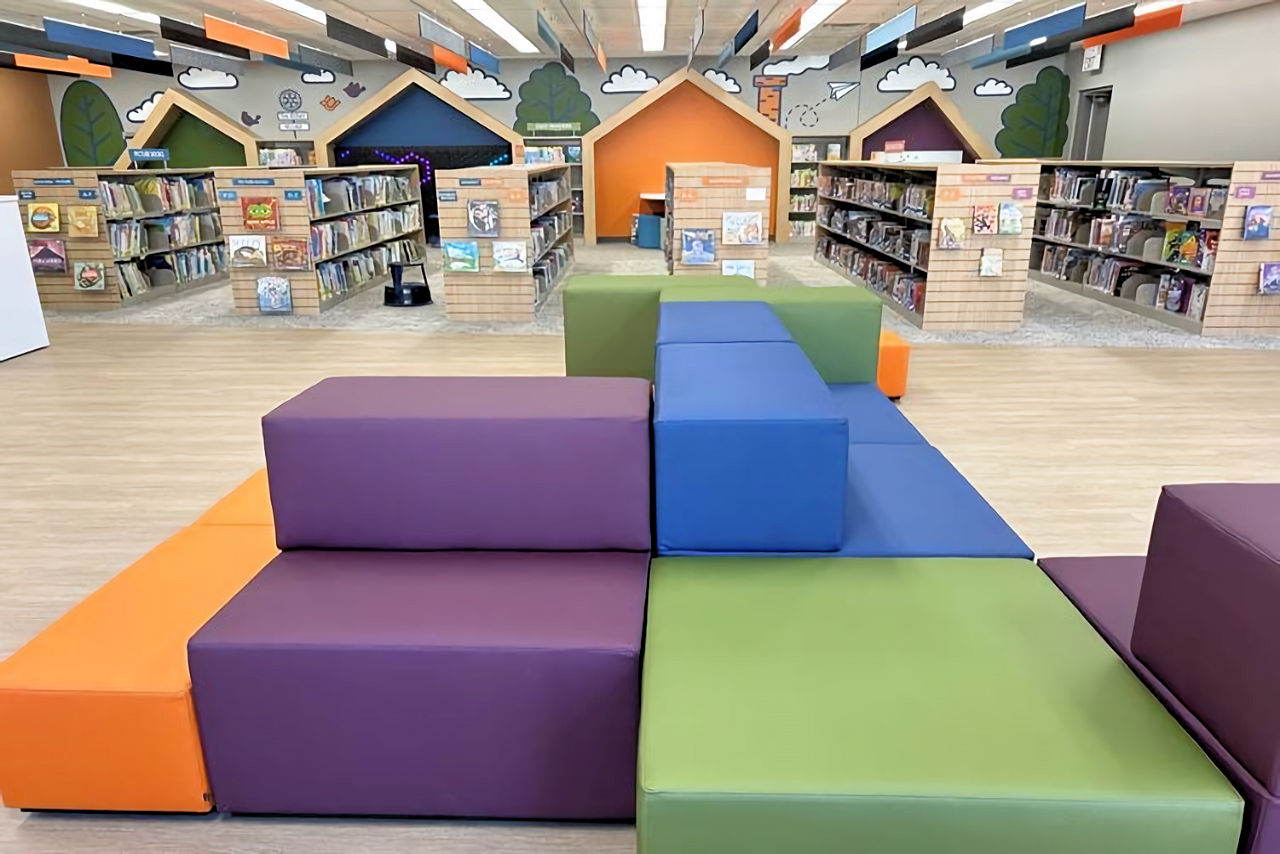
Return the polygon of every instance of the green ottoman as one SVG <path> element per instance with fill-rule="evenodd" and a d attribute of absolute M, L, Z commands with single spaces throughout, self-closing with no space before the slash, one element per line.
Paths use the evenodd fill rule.
<path fill-rule="evenodd" d="M 734 288 L 730 291 L 701 287 L 663 290 L 662 301 L 715 300 L 762 300 L 769 304 L 827 383 L 874 383 L 876 379 L 881 323 L 882 304 L 878 297 L 862 288 L 846 287 Z"/>
<path fill-rule="evenodd" d="M 567 376 L 608 376 L 652 379 L 660 292 L 689 288 L 701 289 L 725 287 L 761 289 L 750 280 L 740 276 L 704 275 L 673 276 L 665 275 L 581 275 L 568 278 L 563 293 L 565 362 Z"/>
<path fill-rule="evenodd" d="M 640 733 L 638 827 L 641 854 L 1235 854 L 1241 829 L 1242 800 L 1202 752 L 1042 572 L 1027 561 L 975 559 L 704 558 L 660 558 L 651 565 Z"/>

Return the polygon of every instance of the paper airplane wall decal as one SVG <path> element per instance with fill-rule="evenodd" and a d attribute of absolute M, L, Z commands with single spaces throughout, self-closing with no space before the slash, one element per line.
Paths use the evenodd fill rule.
<path fill-rule="evenodd" d="M 852 92 L 859 86 L 859 82 L 828 82 L 827 84 L 830 90 L 830 98 L 833 100 L 840 100 L 847 95 Z"/>

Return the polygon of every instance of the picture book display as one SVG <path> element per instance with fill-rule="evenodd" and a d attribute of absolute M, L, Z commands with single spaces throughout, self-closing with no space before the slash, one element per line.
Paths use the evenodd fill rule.
<path fill-rule="evenodd" d="M 500 236 L 500 206 L 498 200 L 472 200 L 467 201 L 467 235 L 473 237 L 484 237 L 491 238 Z"/>
<path fill-rule="evenodd" d="M 231 267 L 267 267 L 267 253 L 266 238 L 261 235 L 228 235 L 226 239 Z"/>
<path fill-rule="evenodd" d="M 762 216 L 761 212 L 737 212 L 725 211 L 722 215 L 722 244 L 727 245 L 758 245 L 764 243 Z"/>
<path fill-rule="evenodd" d="M 1249 206 L 1246 211 L 1244 222 L 1244 230 L 1243 239 L 1248 240 L 1265 240 L 1270 238 L 1270 223 L 1272 215 L 1272 206 L 1258 206 Z"/>
<path fill-rule="evenodd" d="M 303 239 L 285 238 L 273 238 L 270 243 L 272 266 L 281 270 L 309 270 L 310 263 L 308 241 Z"/>
<path fill-rule="evenodd" d="M 246 231 L 279 231 L 279 199 L 272 197 L 242 197 L 240 201 L 243 221 L 243 226 Z"/>
<path fill-rule="evenodd" d="M 713 265 L 716 259 L 715 250 L 715 235 L 713 229 L 682 229 L 682 249 L 681 260 L 682 264 L 691 266 L 700 265 Z"/>
<path fill-rule="evenodd" d="M 818 145 L 806 143 L 792 143 L 792 159 L 793 163 L 809 163 L 818 161 Z"/>
<path fill-rule="evenodd" d="M 292 314 L 291 286 L 289 278 L 277 276 L 262 276 L 257 279 L 256 284 L 259 312 L 265 314 Z"/>
<path fill-rule="evenodd" d="M 1191 194 L 1191 187 L 1187 185 L 1173 185 L 1168 190 L 1165 213 L 1183 215 L 1188 214 Z"/>
<path fill-rule="evenodd" d="M 495 270 L 501 272 L 525 272 L 528 268 L 528 260 L 527 243 L 523 241 L 493 241 L 492 248 Z"/>
<path fill-rule="evenodd" d="M 984 277 L 995 277 L 1003 275 L 1004 249 L 988 247 L 983 249 L 980 257 L 979 276 Z"/>
<path fill-rule="evenodd" d="M 60 239 L 33 239 L 28 242 L 29 256 L 33 272 L 40 273 L 67 272 L 67 262 L 65 242 Z"/>
<path fill-rule="evenodd" d="M 479 272 L 479 244 L 474 241 L 444 241 L 442 245 L 444 260 L 444 269 L 449 272 Z"/>
<path fill-rule="evenodd" d="M 1280 295 L 1280 263 L 1274 262 L 1268 262 L 1261 265 L 1259 281 L 1259 293 L 1267 295 Z"/>
<path fill-rule="evenodd" d="M 32 202 L 27 205 L 27 231 L 34 233 L 56 233 L 61 229 L 59 203 Z"/>
<path fill-rule="evenodd" d="M 1004 235 L 1014 235 L 1021 234 L 1023 229 L 1023 213 L 1021 208 L 1016 202 L 1007 201 L 999 203 L 998 220 L 998 233 Z"/>
<path fill-rule="evenodd" d="M 755 260 L 725 260 L 721 262 L 722 271 L 722 275 L 731 276 L 743 276 L 755 278 Z"/>
<path fill-rule="evenodd" d="M 72 237 L 95 237 L 99 236 L 98 217 L 98 207 L 91 205 L 73 205 L 68 207 L 67 217 L 68 221 L 68 234 Z"/>
<path fill-rule="evenodd" d="M 963 219 L 958 217 L 946 217 L 941 220 L 938 241 L 938 249 L 956 249 L 963 248 L 965 235 L 965 224 Z"/>
<path fill-rule="evenodd" d="M 106 278 L 104 266 L 101 262 L 75 262 L 74 267 L 74 280 L 73 285 L 75 290 L 84 291 L 100 291 L 106 289 Z"/>
<path fill-rule="evenodd" d="M 998 214 L 996 205 L 983 204 L 985 205 L 975 205 L 973 209 L 972 226 L 973 235 L 992 235 L 998 233 Z"/>

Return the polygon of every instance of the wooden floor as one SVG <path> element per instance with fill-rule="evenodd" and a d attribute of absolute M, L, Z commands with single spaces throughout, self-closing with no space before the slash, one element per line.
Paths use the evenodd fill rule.
<path fill-rule="evenodd" d="M 562 374 L 561 340 L 550 336 L 425 336 L 421 334 L 295 330 L 278 331 L 54 324 L 51 349 L 0 364 L 0 654 L 6 654 L 133 559 L 184 525 L 262 463 L 258 418 L 268 409 L 321 377 L 339 374 Z M 1209 480 L 1280 480 L 1280 351 L 1006 349 L 931 345 L 916 348 L 904 410 L 1041 555 L 1142 552 L 1160 484 Z M 579 852 L 630 854 L 635 848 L 632 828 L 414 822 L 29 815 L 0 809 L 0 853 L 179 852 L 431 852 L 435 854 Z"/>

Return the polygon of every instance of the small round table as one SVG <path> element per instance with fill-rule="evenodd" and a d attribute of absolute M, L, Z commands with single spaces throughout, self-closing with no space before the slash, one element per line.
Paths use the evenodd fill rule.
<path fill-rule="evenodd" d="M 392 276 L 393 283 L 384 287 L 384 305 L 395 307 L 411 307 L 431 305 L 433 302 L 425 269 L 425 261 L 394 261 L 389 264 Z M 411 282 L 407 283 L 403 281 L 405 268 L 419 267 L 422 275 L 422 283 Z"/>

